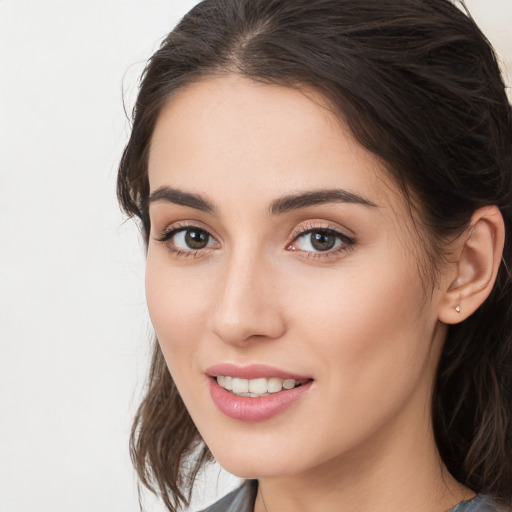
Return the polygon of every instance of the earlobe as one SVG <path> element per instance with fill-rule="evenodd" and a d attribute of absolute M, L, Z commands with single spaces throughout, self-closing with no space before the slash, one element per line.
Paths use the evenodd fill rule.
<path fill-rule="evenodd" d="M 454 269 L 443 297 L 439 305 L 438 319 L 442 322 L 448 324 L 456 324 L 466 319 L 483 303 L 490 293 L 493 287 L 501 260 L 504 242 L 504 224 L 502 216 L 497 206 L 482 207 L 474 213 L 469 228 L 462 236 L 456 252 L 457 260 L 452 263 Z"/>

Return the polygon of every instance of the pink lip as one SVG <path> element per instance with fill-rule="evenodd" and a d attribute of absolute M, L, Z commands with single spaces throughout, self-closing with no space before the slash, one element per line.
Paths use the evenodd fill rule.
<path fill-rule="evenodd" d="M 255 364 L 242 367 L 227 363 L 223 364 L 219 364 L 208 368 L 205 372 L 209 377 L 226 376 L 248 379 L 263 378 L 270 378 L 274 377 L 282 379 L 293 379 L 297 381 L 310 379 L 310 377 L 290 373 L 277 368 L 265 365 Z"/>
<path fill-rule="evenodd" d="M 230 418 L 237 420 L 248 422 L 262 421 L 274 417 L 305 396 L 313 384 L 313 380 L 303 376 L 296 375 L 263 365 L 254 365 L 243 367 L 239 367 L 229 364 L 221 364 L 209 368 L 206 372 L 210 377 L 208 381 L 211 397 L 220 411 Z M 284 389 L 279 392 L 260 397 L 250 397 L 238 396 L 228 391 L 219 385 L 215 378 L 219 375 L 226 375 L 234 377 L 250 379 L 257 378 L 268 378 L 275 377 L 283 379 L 308 380 L 305 384 L 289 390 Z"/>

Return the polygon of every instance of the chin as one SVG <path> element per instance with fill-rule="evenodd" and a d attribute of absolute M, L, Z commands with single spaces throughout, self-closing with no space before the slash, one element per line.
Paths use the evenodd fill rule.
<path fill-rule="evenodd" d="M 295 466 L 294 471 L 290 471 L 290 465 L 288 464 L 276 463 L 275 465 L 272 461 L 264 460 L 249 460 L 229 456 L 225 457 L 216 458 L 217 462 L 228 472 L 242 479 L 253 479 L 272 478 L 288 476 L 292 473 L 297 473 L 297 469 Z"/>
<path fill-rule="evenodd" d="M 305 471 L 308 467 L 316 465 L 319 461 L 311 461 L 304 452 L 304 447 L 288 446 L 281 440 L 277 439 L 273 441 L 269 438 L 263 439 L 267 436 L 263 436 L 259 439 L 254 439 L 245 441 L 229 439 L 220 442 L 216 440 L 207 444 L 215 459 L 226 471 L 242 479 L 254 479 L 284 477 Z"/>

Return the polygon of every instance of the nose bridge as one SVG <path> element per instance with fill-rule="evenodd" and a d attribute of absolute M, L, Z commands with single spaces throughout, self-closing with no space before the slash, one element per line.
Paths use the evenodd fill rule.
<path fill-rule="evenodd" d="M 276 285 L 273 281 L 274 273 L 268 260 L 261 251 L 257 252 L 249 247 L 241 247 L 226 257 L 223 271 L 219 277 L 218 290 L 211 320 L 211 328 L 214 333 L 227 343 L 236 344 L 243 344 L 253 337 L 266 338 L 277 338 L 283 333 L 284 323 L 278 306 Z"/>

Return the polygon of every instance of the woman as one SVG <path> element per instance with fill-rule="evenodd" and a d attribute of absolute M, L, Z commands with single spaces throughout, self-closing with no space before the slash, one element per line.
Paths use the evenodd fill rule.
<path fill-rule="evenodd" d="M 511 241 L 504 233 L 511 228 L 512 156 L 512 116 L 493 51 L 472 19 L 446 0 L 208 0 L 191 10 L 165 40 L 146 67 L 134 113 L 132 134 L 120 164 L 118 191 L 123 209 L 141 220 L 147 247 L 147 300 L 157 338 L 146 395 L 133 425 L 132 455 L 143 484 L 159 492 L 170 511 L 187 502 L 197 471 L 213 457 L 227 470 L 250 481 L 208 510 L 215 511 L 482 511 L 509 510 L 512 503 L 511 396 Z"/>

